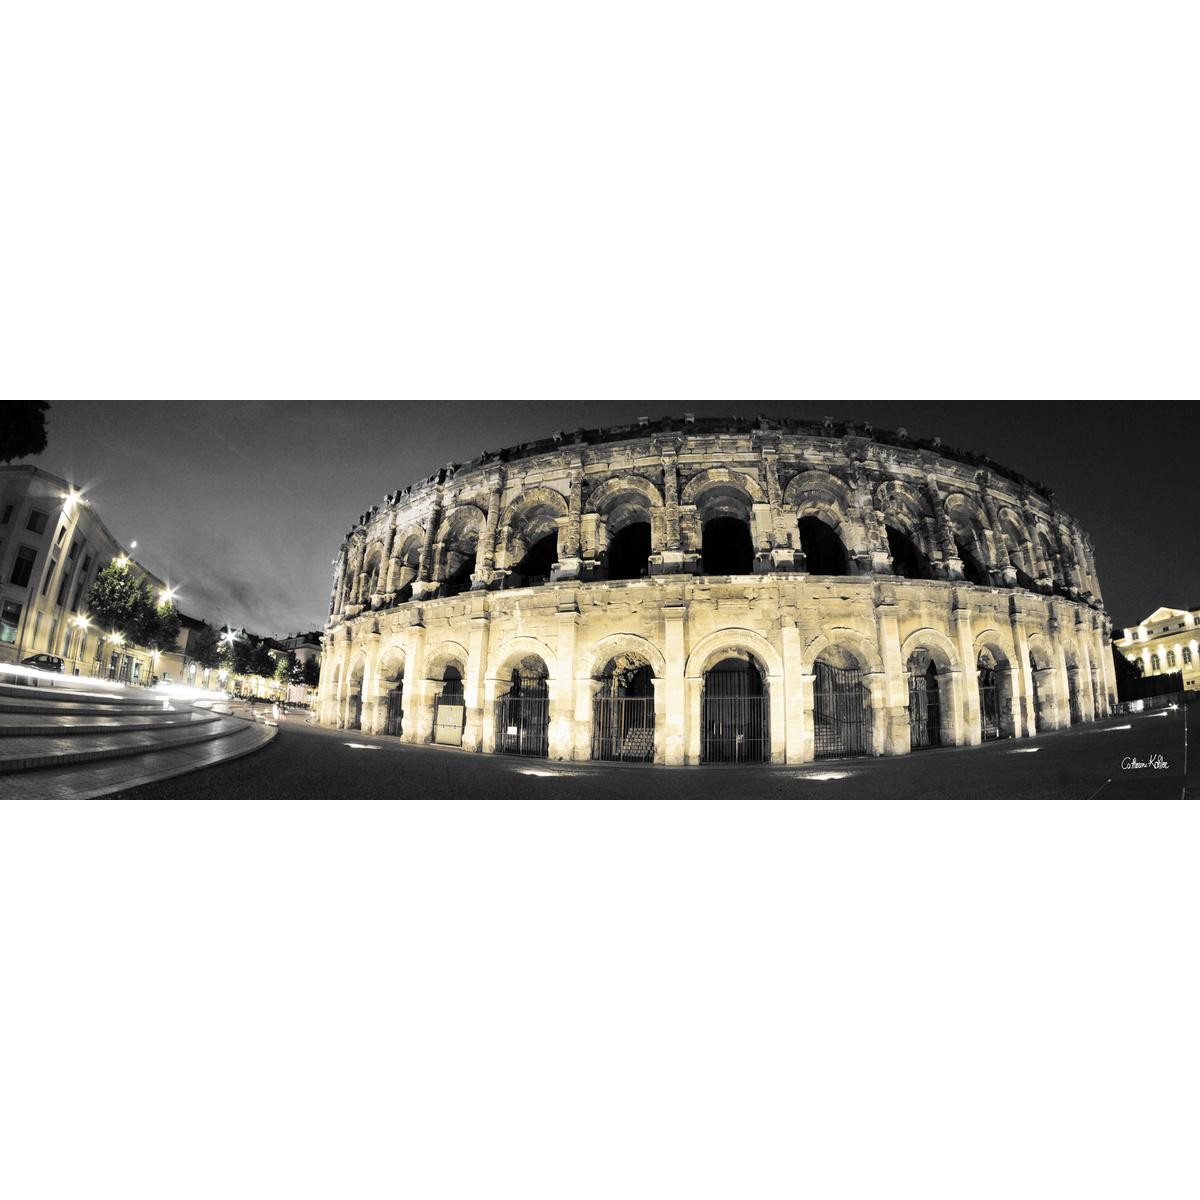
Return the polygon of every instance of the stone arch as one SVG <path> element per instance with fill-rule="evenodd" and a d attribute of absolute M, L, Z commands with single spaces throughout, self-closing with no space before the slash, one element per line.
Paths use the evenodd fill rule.
<path fill-rule="evenodd" d="M 799 509 L 810 497 L 813 502 L 826 504 L 832 512 L 836 513 L 839 521 L 854 508 L 850 489 L 846 483 L 828 470 L 809 469 L 800 472 L 790 479 L 784 490 L 783 502 L 786 507 Z"/>
<path fill-rule="evenodd" d="M 589 497 L 586 512 L 596 515 L 595 548 L 604 576 L 610 579 L 632 579 L 642 577 L 649 573 L 649 558 L 655 546 L 661 543 L 663 504 L 658 490 L 651 481 L 641 476 L 630 475 L 613 478 L 600 485 Z"/>
<path fill-rule="evenodd" d="M 933 745 L 960 745 L 966 740 L 962 676 L 959 651 L 953 640 L 940 630 L 930 627 L 922 627 L 909 634 L 902 643 L 900 656 L 902 668 L 910 678 L 914 672 L 914 662 L 923 658 L 932 664 L 936 676 L 938 717 Z M 922 719 L 932 729 L 928 721 L 933 683 L 924 684 L 916 694 L 923 707 Z M 913 710 L 914 685 L 910 682 L 908 689 L 910 749 L 916 720 Z"/>
<path fill-rule="evenodd" d="M 748 653 L 756 657 L 768 676 L 781 678 L 783 672 L 781 656 L 766 638 L 760 634 L 743 627 L 727 627 L 713 632 L 700 640 L 689 655 L 685 669 L 685 678 L 700 680 L 707 669 L 737 651 Z"/>
<path fill-rule="evenodd" d="M 411 598 L 411 586 L 418 578 L 422 548 L 424 541 L 424 530 L 421 526 L 409 525 L 397 531 L 393 544 L 393 557 L 395 565 L 392 569 L 388 590 L 397 593 L 397 602 L 403 602 Z"/>
<path fill-rule="evenodd" d="M 957 554 L 963 565 L 964 575 L 968 581 L 978 586 L 990 586 L 989 571 L 994 561 L 986 535 L 987 523 L 977 501 L 965 492 L 955 492 L 946 497 L 943 505 L 945 514 L 953 530 Z"/>
<path fill-rule="evenodd" d="M 460 671 L 465 679 L 469 655 L 466 649 L 462 644 L 452 640 L 445 640 L 427 649 L 421 674 L 423 679 L 441 681 L 446 667 L 453 665 Z"/>
<path fill-rule="evenodd" d="M 369 684 L 366 671 L 367 663 L 365 652 L 360 648 L 353 652 L 348 665 L 346 692 L 344 700 L 344 719 L 338 724 L 347 729 L 361 729 Z"/>
<path fill-rule="evenodd" d="M 512 671 L 523 659 L 533 656 L 540 658 L 547 668 L 549 678 L 553 684 L 558 678 L 557 659 L 553 651 L 543 642 L 530 636 L 520 635 L 509 640 L 496 648 L 489 656 L 489 662 L 486 679 L 490 682 L 506 682 Z"/>
<path fill-rule="evenodd" d="M 486 514 L 474 504 L 458 504 L 445 514 L 436 536 L 438 560 L 434 567 L 435 581 L 441 585 L 441 594 L 447 596 L 457 595 L 470 589 L 478 552 L 479 542 L 486 528 Z"/>
<path fill-rule="evenodd" d="M 749 499 L 750 504 L 764 504 L 768 502 L 766 495 L 757 480 L 748 473 L 727 468 L 712 468 L 701 471 L 688 481 L 681 492 L 679 502 L 683 505 L 702 507 L 700 501 L 705 493 L 715 490 L 726 491 L 730 489 L 741 490 Z"/>
<path fill-rule="evenodd" d="M 593 646 L 587 658 L 586 675 L 595 680 L 615 656 L 626 654 L 643 659 L 650 667 L 656 679 L 663 679 L 666 673 L 665 658 L 661 652 L 649 639 L 633 634 L 616 634 L 602 639 Z"/>
<path fill-rule="evenodd" d="M 377 688 L 382 692 L 387 690 L 403 678 L 406 667 L 406 654 L 402 647 L 392 645 L 382 651 L 375 675 Z"/>
<path fill-rule="evenodd" d="M 635 494 L 650 508 L 661 508 L 663 504 L 662 496 L 657 486 L 648 478 L 638 475 L 623 475 L 609 479 L 594 489 L 589 496 L 584 511 L 605 514 L 609 513 L 627 494 Z"/>
<path fill-rule="evenodd" d="M 1027 588 L 1033 586 L 1038 570 L 1030 533 L 1022 516 L 1009 505 L 1003 505 L 997 513 L 997 525 L 995 532 L 1003 543 L 1011 565 L 1015 571 L 1017 585 Z"/>
<path fill-rule="evenodd" d="M 931 627 L 923 627 L 915 630 L 906 637 L 901 647 L 901 662 L 906 663 L 915 650 L 922 649 L 928 651 L 939 666 L 947 670 L 957 671 L 961 669 L 960 658 L 956 645 L 944 632 Z"/>
<path fill-rule="evenodd" d="M 802 657 L 805 672 L 810 675 L 818 658 L 827 651 L 841 647 L 849 650 L 858 661 L 865 675 L 883 675 L 885 671 L 883 661 L 873 638 L 849 627 L 833 627 L 826 633 L 822 632 L 810 639 L 803 648 Z"/>
<path fill-rule="evenodd" d="M 501 566 L 506 572 L 505 585 L 518 587 L 543 582 L 549 578 L 551 567 L 558 555 L 557 536 L 562 520 L 567 514 L 567 505 L 561 494 L 547 487 L 535 487 L 525 492 L 505 509 L 501 522 Z"/>

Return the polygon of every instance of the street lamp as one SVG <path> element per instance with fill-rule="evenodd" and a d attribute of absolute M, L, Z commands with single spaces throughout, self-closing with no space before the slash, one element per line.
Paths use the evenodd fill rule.
<path fill-rule="evenodd" d="M 74 660 L 74 674 L 79 675 L 79 658 L 86 636 L 86 631 L 90 625 L 90 619 L 84 614 L 78 614 L 73 619 L 73 623 L 78 631 L 76 641 Z"/>
<path fill-rule="evenodd" d="M 159 590 L 159 599 L 160 605 L 164 605 L 173 601 L 179 588 L 168 587 Z"/>

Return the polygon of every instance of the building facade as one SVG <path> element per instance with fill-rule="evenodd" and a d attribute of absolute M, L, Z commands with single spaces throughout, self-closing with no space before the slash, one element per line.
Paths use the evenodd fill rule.
<path fill-rule="evenodd" d="M 1143 678 L 1176 672 L 1182 673 L 1184 690 L 1200 692 L 1200 608 L 1185 610 L 1160 607 L 1135 626 L 1125 628 L 1123 636 L 1114 640 L 1114 645 L 1132 662 L 1141 662 Z"/>
<path fill-rule="evenodd" d="M 85 597 L 99 572 L 116 558 L 128 556 L 84 496 L 66 481 L 34 466 L 0 466 L 0 662 L 15 663 L 40 652 L 63 657 L 67 673 L 145 683 L 161 670 L 160 655 L 110 638 L 107 631 L 86 623 Z M 166 585 L 130 558 L 130 568 L 146 576 L 155 590 Z"/>
<path fill-rule="evenodd" d="M 978 455 L 866 426 L 765 420 L 694 420 L 689 417 L 604 430 L 576 431 L 449 465 L 363 514 L 337 552 L 321 670 L 318 713 L 323 723 L 481 751 L 682 764 L 757 761 L 800 763 L 823 757 L 891 754 L 1033 733 L 1107 715 L 1115 699 L 1115 679 L 1091 540 L 1048 490 Z"/>

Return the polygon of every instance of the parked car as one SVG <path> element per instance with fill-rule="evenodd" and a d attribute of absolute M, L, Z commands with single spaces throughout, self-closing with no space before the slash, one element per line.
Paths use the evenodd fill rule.
<path fill-rule="evenodd" d="M 64 662 L 62 658 L 51 654 L 41 653 L 21 659 L 21 665 L 49 672 L 64 673 Z"/>

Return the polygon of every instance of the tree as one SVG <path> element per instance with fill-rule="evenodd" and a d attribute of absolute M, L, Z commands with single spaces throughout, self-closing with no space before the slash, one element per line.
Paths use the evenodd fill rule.
<path fill-rule="evenodd" d="M 275 670 L 274 675 L 275 679 L 282 683 L 291 683 L 295 664 L 294 655 L 289 652 L 275 655 Z"/>
<path fill-rule="evenodd" d="M 92 618 L 101 628 L 133 638 L 135 626 L 148 599 L 148 587 L 144 578 L 136 575 L 118 561 L 114 561 L 100 572 L 89 590 L 86 603 Z"/>
<path fill-rule="evenodd" d="M 319 675 L 320 671 L 318 663 L 315 659 L 311 658 L 304 661 L 302 665 L 303 669 L 303 673 L 302 682 L 309 687 L 316 687 L 319 683 Z"/>
<path fill-rule="evenodd" d="M 46 401 L 7 401 L 0 409 L 0 462 L 7 463 L 13 460 L 39 454 L 45 450 L 47 443 L 45 415 L 50 406 Z"/>
<path fill-rule="evenodd" d="M 207 623 L 203 623 L 201 628 L 194 636 L 191 643 L 191 657 L 201 668 L 210 669 L 218 667 L 222 660 L 222 649 L 217 631 Z"/>

